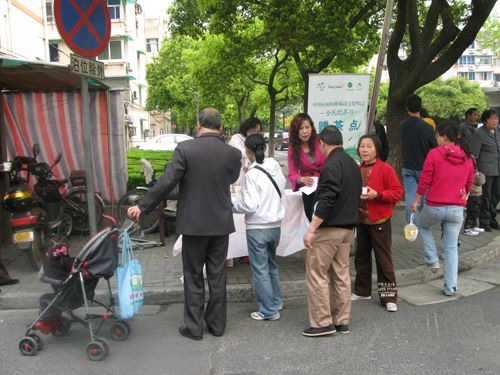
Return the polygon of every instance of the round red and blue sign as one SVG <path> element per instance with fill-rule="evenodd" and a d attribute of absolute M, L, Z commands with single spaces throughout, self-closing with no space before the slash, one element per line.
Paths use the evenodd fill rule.
<path fill-rule="evenodd" d="M 87 57 L 97 57 L 107 46 L 109 41 L 111 30 L 111 22 L 106 0 L 54 0 L 54 13 L 56 25 L 61 36 L 71 50 L 79 55 Z"/>

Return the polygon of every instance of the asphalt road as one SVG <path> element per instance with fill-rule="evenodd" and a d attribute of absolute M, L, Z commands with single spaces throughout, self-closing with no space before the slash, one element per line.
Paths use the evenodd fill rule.
<path fill-rule="evenodd" d="M 470 297 L 435 305 L 415 306 L 400 301 L 398 313 L 388 313 L 375 300 L 354 302 L 350 327 L 352 332 L 346 335 L 336 334 L 330 337 L 312 338 L 302 337 L 301 332 L 307 325 L 306 299 L 287 301 L 280 320 L 272 322 L 255 322 L 248 317 L 256 305 L 249 303 L 235 303 L 228 306 L 229 319 L 226 334 L 220 339 L 205 333 L 203 341 L 195 342 L 180 336 L 176 330 L 182 322 L 182 305 L 177 304 L 149 309 L 149 313 L 137 317 L 132 323 L 132 334 L 126 342 L 113 342 L 105 329 L 101 335 L 110 342 L 110 355 L 101 362 L 92 362 L 86 359 L 85 346 L 89 340 L 87 331 L 81 326 L 74 326 L 67 337 L 43 336 L 45 347 L 35 357 L 22 357 L 17 348 L 17 342 L 23 336 L 25 327 L 36 314 L 34 310 L 14 311 L 0 311 L 0 374 L 115 374 L 119 375 L 138 374 L 238 374 L 242 375 L 273 374 L 450 374 L 500 374 L 500 287 Z"/>

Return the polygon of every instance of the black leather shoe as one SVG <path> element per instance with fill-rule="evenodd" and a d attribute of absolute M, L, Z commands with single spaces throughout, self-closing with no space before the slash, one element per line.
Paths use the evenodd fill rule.
<path fill-rule="evenodd" d="M 187 338 L 198 341 L 202 340 L 203 336 L 197 336 L 192 334 L 185 326 L 181 326 L 178 330 L 181 335 Z"/>
<path fill-rule="evenodd" d="M 492 229 L 499 230 L 500 230 L 500 226 L 498 222 L 492 222 L 491 224 L 490 222 L 490 226 Z"/>
<path fill-rule="evenodd" d="M 486 225 L 485 226 L 481 226 L 479 227 L 485 230 L 483 231 L 489 232 L 493 231 L 492 230 L 490 226 Z"/>
<path fill-rule="evenodd" d="M 219 337 L 223 336 L 224 332 L 217 332 L 213 331 L 210 327 L 207 327 L 208 332 L 214 336 L 215 337 Z"/>

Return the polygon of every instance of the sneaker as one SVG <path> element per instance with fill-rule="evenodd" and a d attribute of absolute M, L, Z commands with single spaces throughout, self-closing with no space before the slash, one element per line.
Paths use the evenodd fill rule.
<path fill-rule="evenodd" d="M 389 302 L 387 303 L 386 304 L 386 308 L 388 312 L 395 312 L 397 311 L 397 307 L 396 303 L 393 303 Z"/>
<path fill-rule="evenodd" d="M 440 269 L 440 265 L 439 262 L 437 262 L 430 264 L 426 264 L 426 268 L 430 270 L 434 273 L 435 273 Z"/>
<path fill-rule="evenodd" d="M 352 293 L 351 297 L 351 301 L 364 300 L 370 300 L 371 298 L 371 296 L 360 296 L 354 293 Z"/>
<path fill-rule="evenodd" d="M 482 228 L 479 227 L 476 227 L 472 228 L 473 230 L 479 233 L 483 233 L 485 230 Z"/>
<path fill-rule="evenodd" d="M 329 325 L 331 326 L 323 327 L 310 327 L 306 329 L 302 332 L 302 335 L 309 337 L 314 337 L 330 335 L 336 332 L 336 329 L 334 325 Z"/>
<path fill-rule="evenodd" d="M 279 305 L 278 306 L 278 311 L 282 311 L 284 307 L 284 306 L 285 305 L 281 304 Z"/>
<path fill-rule="evenodd" d="M 472 228 L 467 228 L 469 229 L 464 229 L 464 235 L 471 236 L 478 236 L 479 234 L 480 233 L 476 231 Z"/>
<path fill-rule="evenodd" d="M 336 332 L 343 334 L 345 334 L 349 333 L 349 329 L 348 325 L 334 325 Z"/>
<path fill-rule="evenodd" d="M 255 320 L 261 321 L 266 320 L 272 321 L 280 319 L 280 313 L 278 312 L 275 314 L 267 317 L 259 311 L 255 312 L 252 312 L 251 314 L 251 318 Z"/>
<path fill-rule="evenodd" d="M 480 226 L 480 228 L 487 232 L 491 232 L 492 230 L 490 226 L 486 225 L 482 226 Z"/>

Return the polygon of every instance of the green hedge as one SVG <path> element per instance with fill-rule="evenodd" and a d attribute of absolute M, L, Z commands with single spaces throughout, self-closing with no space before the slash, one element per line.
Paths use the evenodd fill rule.
<path fill-rule="evenodd" d="M 127 190 L 131 189 L 137 186 L 145 186 L 145 182 L 144 177 L 141 173 L 141 158 L 145 158 L 149 161 L 156 172 L 156 178 L 159 178 L 163 173 L 165 165 L 172 160 L 173 151 L 159 151 L 135 149 L 128 149 L 127 152 L 128 181 L 127 186 Z"/>

